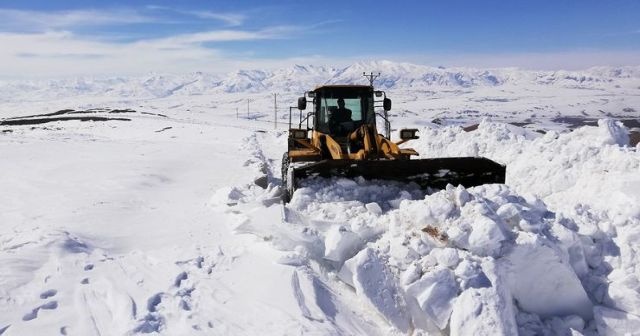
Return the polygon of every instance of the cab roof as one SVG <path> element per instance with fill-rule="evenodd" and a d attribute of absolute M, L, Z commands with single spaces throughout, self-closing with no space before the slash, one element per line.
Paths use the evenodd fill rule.
<path fill-rule="evenodd" d="M 343 89 L 347 88 L 360 89 L 373 89 L 371 86 L 367 85 L 361 85 L 341 84 L 333 84 L 329 85 L 321 85 L 317 86 L 314 90 L 315 91 L 323 89 Z"/>

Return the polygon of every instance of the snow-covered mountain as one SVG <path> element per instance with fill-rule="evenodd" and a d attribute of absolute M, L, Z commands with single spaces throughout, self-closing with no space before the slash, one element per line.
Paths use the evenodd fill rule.
<path fill-rule="evenodd" d="M 264 92 L 299 93 L 321 84 L 345 83 L 366 84 L 367 80 L 363 76 L 363 72 L 380 72 L 380 77 L 375 81 L 375 86 L 388 90 L 431 90 L 441 88 L 458 88 L 492 87 L 512 85 L 547 85 L 565 87 L 601 88 L 605 86 L 627 86 L 630 82 L 637 83 L 640 78 L 640 66 L 630 67 L 600 67 L 579 71 L 532 71 L 509 68 L 492 69 L 446 68 L 386 61 L 361 62 L 342 68 L 308 65 L 295 65 L 288 68 L 272 70 L 241 70 L 222 75 L 199 72 L 187 74 L 151 74 L 133 77 L 111 77 L 105 78 L 89 77 L 69 79 L 8 81 L 0 82 L 0 101 L 6 102 L 39 99 L 45 99 L 90 95 L 145 99 L 165 97 L 175 95 L 183 96 L 224 93 L 259 93 Z"/>

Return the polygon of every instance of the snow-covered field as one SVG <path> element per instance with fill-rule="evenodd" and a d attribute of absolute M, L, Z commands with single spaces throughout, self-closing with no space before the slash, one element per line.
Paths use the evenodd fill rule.
<path fill-rule="evenodd" d="M 576 72 L 536 72 L 507 69 L 443 69 L 379 61 L 340 69 L 301 66 L 275 71 L 244 71 L 223 76 L 202 74 L 0 83 L 0 335 L 123 335 L 145 333 L 176 335 L 334 334 L 339 335 L 440 334 L 463 335 L 596 335 L 635 334 L 640 326 L 640 250 L 640 149 L 634 131 L 640 112 L 640 68 L 599 68 Z M 286 207 L 279 202 L 280 159 L 286 147 L 288 107 L 303 91 L 325 82 L 363 83 L 362 71 L 381 71 L 379 85 L 393 101 L 393 127 L 419 126 L 421 138 L 409 144 L 425 157 L 477 155 L 507 164 L 507 184 L 470 188 L 452 187 L 426 195 L 411 185 L 336 178 L 309 180 Z M 273 93 L 278 93 L 278 128 L 273 123 Z M 76 110 L 48 116 L 20 118 L 64 109 Z M 477 129 L 467 133 L 460 127 L 478 123 Z"/>

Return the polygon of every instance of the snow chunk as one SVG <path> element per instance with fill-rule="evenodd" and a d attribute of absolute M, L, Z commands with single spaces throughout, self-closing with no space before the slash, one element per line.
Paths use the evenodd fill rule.
<path fill-rule="evenodd" d="M 570 315 L 568 316 L 567 316 L 562 319 L 564 324 L 569 328 L 579 332 L 583 331 L 585 327 L 585 321 L 580 317 L 576 315 Z"/>
<path fill-rule="evenodd" d="M 621 122 L 609 119 L 602 119 L 598 121 L 598 135 L 597 140 L 601 142 L 601 144 L 611 145 L 615 145 L 624 146 L 629 144 L 629 133 L 627 129 Z"/>
<path fill-rule="evenodd" d="M 366 248 L 354 257 L 353 272 L 353 283 L 357 293 L 373 306 L 389 323 L 402 332 L 408 332 L 410 327 L 410 320 L 406 313 L 406 305 L 401 294 L 396 286 L 394 276 L 387 267 L 385 263 L 372 248 Z"/>
<path fill-rule="evenodd" d="M 594 315 L 598 332 L 602 335 L 628 335 L 637 334 L 638 330 L 640 330 L 640 317 L 617 310 L 608 308 L 603 306 L 596 306 L 594 309 Z"/>
<path fill-rule="evenodd" d="M 453 305 L 458 294 L 459 289 L 453 273 L 450 269 L 443 267 L 427 273 L 423 277 L 406 288 L 407 299 L 415 326 L 428 331 L 433 331 L 433 325 L 441 330 L 445 328 L 448 323 L 449 317 L 453 309 Z"/>
<path fill-rule="evenodd" d="M 409 265 L 409 266 L 402 274 L 400 279 L 400 283 L 405 286 L 406 286 L 414 282 L 419 279 L 422 275 L 422 266 L 417 263 L 413 263 Z"/>
<path fill-rule="evenodd" d="M 460 260 L 460 258 L 458 254 L 458 250 L 453 248 L 435 248 L 429 253 L 437 260 L 438 264 L 451 268 L 453 268 L 457 266 Z"/>
<path fill-rule="evenodd" d="M 498 216 L 503 219 L 506 225 L 512 229 L 517 229 L 529 232 L 540 232 L 546 227 L 546 223 L 543 220 L 543 213 L 530 209 L 524 205 L 515 203 L 506 203 L 499 207 L 497 211 Z"/>
<path fill-rule="evenodd" d="M 209 203 L 213 206 L 222 206 L 235 205 L 245 196 L 241 190 L 236 187 L 224 187 L 217 190 L 216 191 L 211 198 Z"/>
<path fill-rule="evenodd" d="M 566 315 L 575 314 L 587 319 L 592 318 L 592 305 L 580 281 L 571 267 L 563 262 L 562 258 L 558 251 L 544 245 L 544 239 L 522 232 L 517 245 L 502 259 L 498 261 L 505 273 L 509 287 L 513 296 L 518 302 L 521 309 L 546 317 L 557 315 Z"/>
<path fill-rule="evenodd" d="M 309 260 L 308 251 L 302 246 L 297 246 L 294 250 L 279 257 L 277 262 L 284 265 L 295 266 L 303 266 L 307 264 Z"/>
<path fill-rule="evenodd" d="M 470 287 L 475 288 L 489 287 L 492 285 L 491 282 L 478 265 L 468 260 L 464 260 L 455 268 L 454 273 L 460 281 L 461 288 L 465 289 Z"/>
<path fill-rule="evenodd" d="M 364 244 L 364 243 L 357 234 L 351 231 L 347 228 L 341 225 L 333 225 L 326 234 L 325 243 L 325 259 L 338 262 L 338 263 L 342 264 L 345 260 L 350 258 L 358 252 Z"/>
<path fill-rule="evenodd" d="M 468 238 L 469 250 L 475 254 L 482 256 L 497 256 L 502 245 L 502 242 L 507 239 L 497 222 L 485 216 L 478 216 L 472 223 L 473 228 Z"/>
<path fill-rule="evenodd" d="M 378 216 L 382 214 L 382 210 L 380 206 L 376 203 L 374 202 L 372 202 L 365 205 L 365 206 L 368 211 Z"/>
<path fill-rule="evenodd" d="M 513 309 L 507 309 L 505 305 L 511 305 L 511 303 L 500 299 L 500 296 L 494 287 L 487 288 L 471 288 L 464 291 L 456 300 L 452 311 L 450 326 L 450 335 L 517 335 L 518 331 L 516 327 L 516 322 L 513 314 L 508 313 Z"/>
<path fill-rule="evenodd" d="M 605 302 L 610 306 L 635 315 L 640 315 L 640 282 L 635 274 L 626 274 L 622 279 L 617 279 L 610 283 L 608 292 L 609 296 Z"/>

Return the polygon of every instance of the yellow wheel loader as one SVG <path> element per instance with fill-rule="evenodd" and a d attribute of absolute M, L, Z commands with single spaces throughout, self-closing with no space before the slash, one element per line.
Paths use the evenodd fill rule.
<path fill-rule="evenodd" d="M 384 91 L 376 91 L 372 86 L 362 85 L 324 85 L 306 93 L 298 99 L 299 119 L 297 128 L 292 128 L 292 117 L 290 112 L 289 121 L 288 152 L 284 153 L 282 163 L 282 182 L 285 189 L 283 201 L 288 202 L 302 179 L 314 176 L 326 177 L 339 176 L 350 178 L 361 176 L 366 179 L 391 180 L 416 183 L 423 189 L 433 188 L 442 189 L 448 184 L 468 187 L 491 183 L 504 183 L 506 167 L 486 158 L 476 157 L 452 157 L 444 158 L 410 159 L 418 154 L 414 149 L 398 147 L 403 143 L 418 138 L 416 129 L 400 129 L 400 140 L 396 142 L 390 140 L 390 127 L 388 112 L 391 108 L 391 102 Z M 385 130 L 385 135 L 379 134 L 376 121 L 378 117 Z M 304 113 L 309 102 L 314 106 L 312 111 Z"/>

